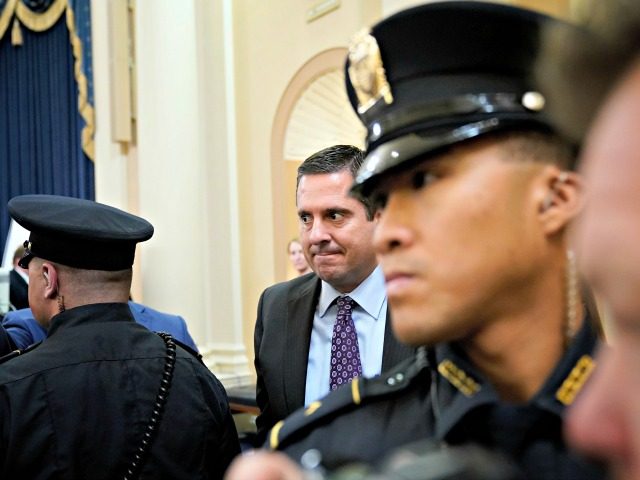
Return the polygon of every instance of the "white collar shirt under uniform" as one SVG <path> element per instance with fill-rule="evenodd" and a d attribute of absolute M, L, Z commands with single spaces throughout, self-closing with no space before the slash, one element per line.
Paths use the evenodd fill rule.
<path fill-rule="evenodd" d="M 378 265 L 367 278 L 351 292 L 343 294 L 339 292 L 326 282 L 322 281 L 321 291 L 314 315 L 308 360 L 305 394 L 305 407 L 329 393 L 330 363 L 332 335 L 337 312 L 336 298 L 345 295 L 350 296 L 357 304 L 352 311 L 352 318 L 356 328 L 363 375 L 369 377 L 379 375 L 381 371 L 387 311 L 387 302 L 384 278 L 381 269 Z"/>

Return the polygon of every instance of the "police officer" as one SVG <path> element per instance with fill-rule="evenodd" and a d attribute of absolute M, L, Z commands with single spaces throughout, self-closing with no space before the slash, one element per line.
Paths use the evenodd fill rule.
<path fill-rule="evenodd" d="M 545 100 L 531 76 L 541 28 L 555 21 L 543 15 L 508 6 L 478 2 L 431 3 L 395 14 L 354 39 L 347 64 L 347 87 L 351 103 L 367 129 L 367 157 L 354 183 L 353 193 L 374 200 L 381 208 L 374 244 L 385 276 L 395 335 L 406 343 L 424 346 L 416 358 L 374 379 L 359 379 L 276 425 L 271 432 L 269 446 L 299 461 L 310 451 L 329 470 L 352 461 L 374 462 L 396 446 L 427 437 L 449 445 L 477 443 L 506 455 L 529 479 L 601 478 L 601 471 L 569 452 L 562 435 L 565 408 L 571 405 L 594 368 L 592 353 L 598 341 L 594 321 L 581 298 L 565 230 L 582 207 L 581 179 L 573 170 L 573 150 L 553 131 L 546 114 Z M 231 479 L 250 478 L 255 458 L 234 468 Z"/>
<path fill-rule="evenodd" d="M 29 270 L 31 307 L 36 320 L 50 332 L 46 341 L 22 354 L 5 357 L 0 366 L 0 478 L 112 479 L 117 478 L 220 478 L 233 457 L 240 451 L 224 388 L 198 358 L 184 350 L 168 335 L 156 335 L 135 322 L 127 304 L 136 244 L 152 237 L 154 227 L 145 220 L 114 208 L 91 201 L 46 195 L 29 195 L 14 198 L 8 203 L 11 216 L 31 233 L 21 265 Z"/>

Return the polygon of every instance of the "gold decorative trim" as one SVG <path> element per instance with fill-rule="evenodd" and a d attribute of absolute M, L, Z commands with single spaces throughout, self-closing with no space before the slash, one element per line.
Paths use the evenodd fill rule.
<path fill-rule="evenodd" d="M 0 40 L 4 36 L 10 24 L 15 11 L 18 0 L 7 0 L 7 2 L 2 10 L 0 14 Z"/>
<path fill-rule="evenodd" d="M 34 12 L 27 7 L 24 3 L 18 1 L 16 8 L 16 15 L 23 25 L 33 31 L 40 32 L 50 29 L 58 20 L 68 6 L 67 0 L 55 0 L 46 11 L 40 13 Z"/>
<path fill-rule="evenodd" d="M 359 377 L 357 377 L 352 380 L 351 385 L 352 398 L 355 405 L 359 405 L 361 402 L 361 397 L 359 389 Z"/>
<path fill-rule="evenodd" d="M 82 43 L 76 31 L 73 10 L 67 0 L 55 0 L 45 12 L 41 13 L 33 12 L 19 0 L 8 0 L 0 15 L 0 39 L 5 34 L 14 15 L 27 28 L 33 31 L 42 32 L 52 27 L 66 10 L 66 22 L 69 33 L 70 42 L 74 58 L 74 76 L 78 86 L 78 112 L 85 122 L 85 126 L 81 133 L 81 144 L 84 152 L 90 160 L 94 162 L 95 150 L 94 140 L 95 128 L 95 114 L 93 106 L 88 102 L 88 94 L 87 79 L 82 69 Z"/>
<path fill-rule="evenodd" d="M 583 355 L 578 361 L 564 381 L 556 393 L 556 399 L 566 406 L 570 405 L 574 402 L 575 398 L 582 388 L 594 369 L 596 364 L 592 357 L 588 355 Z"/>
<path fill-rule="evenodd" d="M 275 450 L 278 448 L 279 442 L 278 436 L 280 431 L 284 424 L 284 420 L 282 420 L 275 424 L 270 433 L 270 445 L 271 449 Z"/>
<path fill-rule="evenodd" d="M 461 369 L 455 365 L 451 360 L 443 360 L 438 366 L 438 372 L 467 397 L 471 397 L 481 390 L 480 385 L 476 382 Z"/>
<path fill-rule="evenodd" d="M 69 32 L 69 36 L 75 61 L 74 70 L 75 79 L 78 85 L 78 111 L 86 124 L 81 133 L 81 139 L 82 149 L 91 161 L 94 161 L 94 155 L 95 147 L 94 143 L 95 123 L 94 107 L 88 102 L 88 94 L 87 79 L 82 69 L 82 63 L 83 59 L 82 52 L 82 43 L 77 33 L 74 18 L 74 12 L 70 5 L 66 5 L 66 21 Z"/>
<path fill-rule="evenodd" d="M 11 35 L 11 40 L 12 46 L 20 46 L 23 44 L 22 31 L 21 33 L 20 23 L 17 17 L 14 17 L 12 30 Z"/>

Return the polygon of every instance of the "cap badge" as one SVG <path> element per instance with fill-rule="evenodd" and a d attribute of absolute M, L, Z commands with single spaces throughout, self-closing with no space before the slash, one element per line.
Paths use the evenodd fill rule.
<path fill-rule="evenodd" d="M 358 99 L 358 113 L 363 114 L 376 104 L 383 98 L 386 104 L 392 104 L 394 100 L 386 75 L 377 41 L 367 30 L 362 30 L 353 37 L 349 49 L 349 63 L 348 74 Z"/>

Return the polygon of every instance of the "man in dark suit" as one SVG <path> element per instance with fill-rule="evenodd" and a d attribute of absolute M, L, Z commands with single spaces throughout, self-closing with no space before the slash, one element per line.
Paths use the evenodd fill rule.
<path fill-rule="evenodd" d="M 10 302 L 14 309 L 28 308 L 28 276 L 25 271 L 17 264 L 24 253 L 24 246 L 19 246 L 14 253 L 13 260 L 13 268 L 10 272 Z"/>
<path fill-rule="evenodd" d="M 349 196 L 348 191 L 363 160 L 363 152 L 354 146 L 336 145 L 325 149 L 307 158 L 298 169 L 296 201 L 300 223 L 300 238 L 307 261 L 315 272 L 268 288 L 260 297 L 255 330 L 255 363 L 257 374 L 257 402 L 261 412 L 257 420 L 259 442 L 268 430 L 298 408 L 312 403 L 325 395 L 343 381 L 347 382 L 354 376 L 375 376 L 411 355 L 412 349 L 397 342 L 390 328 L 383 274 L 377 264 L 372 242 L 377 216 L 371 204 L 361 202 Z M 344 365 L 344 380 L 335 370 L 342 367 L 330 350 L 335 346 L 334 338 L 348 333 L 335 331 L 344 318 L 337 319 L 341 312 L 342 299 L 352 299 L 354 303 L 349 316 L 357 332 L 350 345 L 355 343 L 360 365 Z"/>

